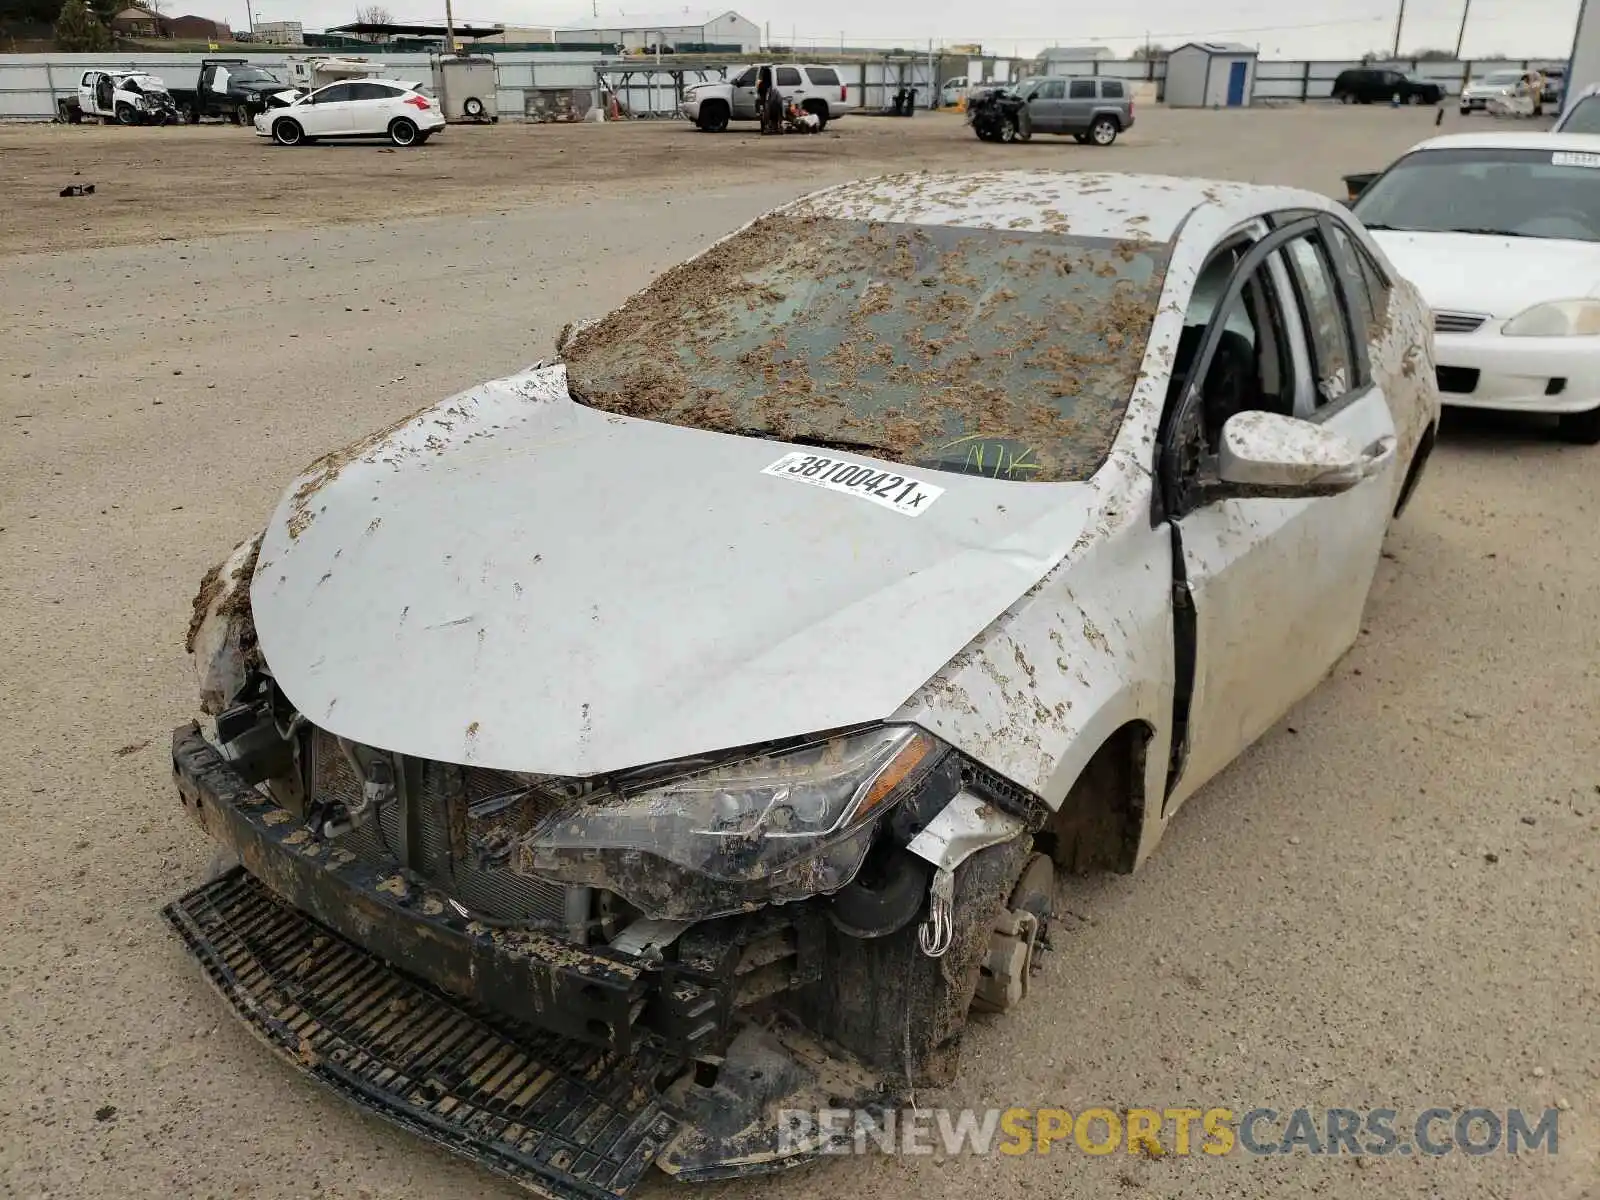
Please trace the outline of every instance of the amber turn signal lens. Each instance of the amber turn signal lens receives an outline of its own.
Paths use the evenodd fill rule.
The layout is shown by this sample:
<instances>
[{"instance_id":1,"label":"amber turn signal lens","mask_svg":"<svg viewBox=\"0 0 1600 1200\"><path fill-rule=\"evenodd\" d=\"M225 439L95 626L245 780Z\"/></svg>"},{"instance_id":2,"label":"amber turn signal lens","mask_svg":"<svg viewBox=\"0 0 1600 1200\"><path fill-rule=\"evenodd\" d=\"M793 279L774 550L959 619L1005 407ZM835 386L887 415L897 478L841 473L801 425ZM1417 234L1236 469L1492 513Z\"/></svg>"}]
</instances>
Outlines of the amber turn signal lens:
<instances>
[{"instance_id":1,"label":"amber turn signal lens","mask_svg":"<svg viewBox=\"0 0 1600 1200\"><path fill-rule=\"evenodd\" d=\"M938 752L939 744L933 737L918 731L907 742L897 755L881 771L857 806L852 816L852 823L861 821L897 791L903 782Z\"/></svg>"}]
</instances>

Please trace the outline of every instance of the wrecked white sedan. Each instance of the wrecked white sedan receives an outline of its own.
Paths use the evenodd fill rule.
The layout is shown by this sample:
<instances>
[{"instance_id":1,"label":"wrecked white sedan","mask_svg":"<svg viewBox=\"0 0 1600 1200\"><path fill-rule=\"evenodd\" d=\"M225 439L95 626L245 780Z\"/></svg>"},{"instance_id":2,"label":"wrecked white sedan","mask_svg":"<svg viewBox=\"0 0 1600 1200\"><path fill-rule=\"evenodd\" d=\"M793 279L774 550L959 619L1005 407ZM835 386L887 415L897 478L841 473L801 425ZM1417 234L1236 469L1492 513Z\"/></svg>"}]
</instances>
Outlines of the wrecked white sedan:
<instances>
[{"instance_id":1,"label":"wrecked white sedan","mask_svg":"<svg viewBox=\"0 0 1600 1200\"><path fill-rule=\"evenodd\" d=\"M1423 305L1349 213L1308 192L1156 177L1024 172L886 178L823 192L751 223L605 317L562 337L560 359L461 394L316 463L290 486L265 530L205 579L190 632L206 719L175 732L174 769L184 805L239 864L167 908L168 918L229 1000L288 1059L360 1105L551 1196L625 1193L652 1163L689 1180L775 1169L826 1147L778 1128L779 1110L893 1106L909 1085L949 1079L970 1009L1004 1010L1021 1001L1048 935L1054 870L1133 869L1154 847L1177 807L1320 681L1355 639L1386 529L1418 485L1439 416L1430 327Z\"/></svg>"}]
</instances>

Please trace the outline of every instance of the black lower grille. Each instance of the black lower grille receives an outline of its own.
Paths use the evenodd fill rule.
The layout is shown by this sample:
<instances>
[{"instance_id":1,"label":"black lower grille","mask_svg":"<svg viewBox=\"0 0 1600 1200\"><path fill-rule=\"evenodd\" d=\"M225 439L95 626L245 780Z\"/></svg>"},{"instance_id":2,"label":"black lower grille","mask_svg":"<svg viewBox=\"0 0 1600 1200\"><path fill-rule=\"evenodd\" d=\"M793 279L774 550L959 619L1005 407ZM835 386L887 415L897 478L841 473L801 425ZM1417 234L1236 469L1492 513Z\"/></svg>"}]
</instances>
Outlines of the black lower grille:
<instances>
[{"instance_id":1,"label":"black lower grille","mask_svg":"<svg viewBox=\"0 0 1600 1200\"><path fill-rule=\"evenodd\" d=\"M1470 394L1477 389L1480 376L1479 370L1475 369L1445 366L1436 367L1438 387L1441 392L1455 394Z\"/></svg>"},{"instance_id":2,"label":"black lower grille","mask_svg":"<svg viewBox=\"0 0 1600 1200\"><path fill-rule=\"evenodd\" d=\"M545 1196L563 1200L601 1200L628 1194L674 1135L678 1125L650 1084L668 1065L648 1049L627 1058L541 1032L512 1028L401 974L283 903L248 874L238 869L168 905L162 912L235 1011L284 1058L359 1106Z\"/></svg>"}]
</instances>

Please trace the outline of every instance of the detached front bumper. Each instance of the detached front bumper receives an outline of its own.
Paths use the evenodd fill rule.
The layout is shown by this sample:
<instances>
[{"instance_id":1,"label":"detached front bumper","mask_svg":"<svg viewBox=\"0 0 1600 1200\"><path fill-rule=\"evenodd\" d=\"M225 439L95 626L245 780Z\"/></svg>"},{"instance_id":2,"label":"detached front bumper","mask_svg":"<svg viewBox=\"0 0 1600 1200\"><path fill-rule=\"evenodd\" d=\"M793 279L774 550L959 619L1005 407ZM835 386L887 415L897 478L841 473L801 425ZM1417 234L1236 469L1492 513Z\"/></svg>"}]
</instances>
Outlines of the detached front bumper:
<instances>
[{"instance_id":1,"label":"detached front bumper","mask_svg":"<svg viewBox=\"0 0 1600 1200\"><path fill-rule=\"evenodd\" d=\"M286 903L358 946L451 994L514 1020L626 1055L647 1037L685 1057L714 1052L726 1038L738 981L736 962L748 942L782 936L755 918L711 924L698 941L685 933L678 962L654 963L605 947L583 947L547 934L487 926L459 908L451 898L395 873L387 873L314 837L297 816L256 791L190 723L173 732L172 755L175 782L184 807L218 843L236 852L246 870Z\"/></svg>"}]
</instances>

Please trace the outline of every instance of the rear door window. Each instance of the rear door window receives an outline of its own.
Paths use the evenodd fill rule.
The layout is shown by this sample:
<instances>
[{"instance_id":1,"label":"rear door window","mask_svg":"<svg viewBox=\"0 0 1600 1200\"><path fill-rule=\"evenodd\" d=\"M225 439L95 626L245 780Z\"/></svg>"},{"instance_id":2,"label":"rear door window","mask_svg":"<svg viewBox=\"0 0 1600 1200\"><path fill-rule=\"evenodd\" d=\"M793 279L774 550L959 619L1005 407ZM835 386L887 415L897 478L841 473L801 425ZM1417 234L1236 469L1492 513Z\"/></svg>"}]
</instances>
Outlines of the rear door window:
<instances>
[{"instance_id":1,"label":"rear door window","mask_svg":"<svg viewBox=\"0 0 1600 1200\"><path fill-rule=\"evenodd\" d=\"M818 87L836 87L840 85L840 79L835 69L824 67L807 68L807 74L812 84Z\"/></svg>"},{"instance_id":2,"label":"rear door window","mask_svg":"<svg viewBox=\"0 0 1600 1200\"><path fill-rule=\"evenodd\" d=\"M1349 324L1331 266L1318 239L1309 236L1295 239L1287 244L1285 251L1301 300L1302 313L1311 345L1316 392L1314 407L1321 408L1336 401L1365 383L1358 380Z\"/></svg>"},{"instance_id":3,"label":"rear door window","mask_svg":"<svg viewBox=\"0 0 1600 1200\"><path fill-rule=\"evenodd\" d=\"M1094 80L1071 80L1070 84L1069 99L1094 99L1096 95L1096 85Z\"/></svg>"},{"instance_id":4,"label":"rear door window","mask_svg":"<svg viewBox=\"0 0 1600 1200\"><path fill-rule=\"evenodd\" d=\"M351 91L349 98L353 100L377 100L394 98L403 94L401 90L390 85L371 83L351 83L350 87Z\"/></svg>"},{"instance_id":5,"label":"rear door window","mask_svg":"<svg viewBox=\"0 0 1600 1200\"><path fill-rule=\"evenodd\" d=\"M791 67L778 67L776 74L776 84L780 87L796 87L801 85L801 77L798 69Z\"/></svg>"}]
</instances>

